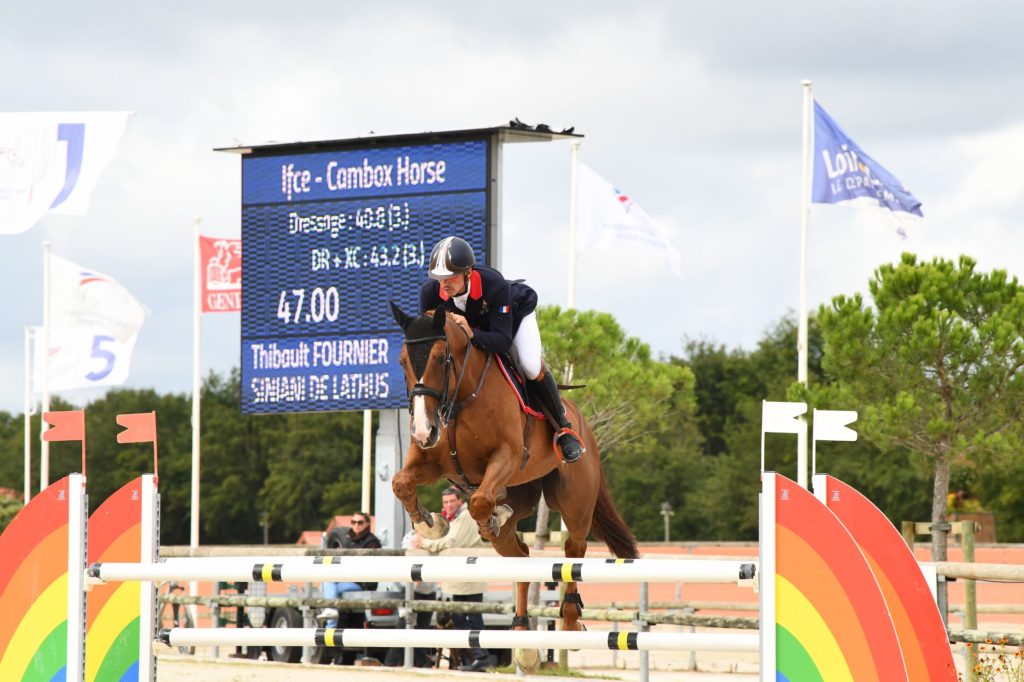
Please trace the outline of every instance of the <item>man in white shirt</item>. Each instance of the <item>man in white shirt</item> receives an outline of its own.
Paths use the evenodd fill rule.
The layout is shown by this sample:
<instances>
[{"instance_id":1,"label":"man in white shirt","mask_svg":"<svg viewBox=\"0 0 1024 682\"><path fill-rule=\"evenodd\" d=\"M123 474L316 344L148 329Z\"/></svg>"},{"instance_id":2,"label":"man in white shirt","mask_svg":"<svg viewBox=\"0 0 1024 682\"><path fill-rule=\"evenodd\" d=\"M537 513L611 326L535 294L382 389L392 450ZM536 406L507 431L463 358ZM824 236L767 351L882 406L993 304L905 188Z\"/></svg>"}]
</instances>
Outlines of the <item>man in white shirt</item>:
<instances>
[{"instance_id":1,"label":"man in white shirt","mask_svg":"<svg viewBox=\"0 0 1024 682\"><path fill-rule=\"evenodd\" d=\"M449 487L442 492L442 515L449 521L449 531L445 536L431 540L415 534L411 543L412 547L426 550L434 554L450 548L473 548L486 546L480 537L477 524L464 504L459 492L455 487ZM481 603L486 586L484 582L441 582L441 591L451 596L452 601ZM471 649L473 660L467 665L460 666L460 670L473 671L483 671L497 666L497 658L487 650L479 647L475 647ZM484 630L483 614L452 613L452 621L455 629L476 630Z\"/></svg>"}]
</instances>

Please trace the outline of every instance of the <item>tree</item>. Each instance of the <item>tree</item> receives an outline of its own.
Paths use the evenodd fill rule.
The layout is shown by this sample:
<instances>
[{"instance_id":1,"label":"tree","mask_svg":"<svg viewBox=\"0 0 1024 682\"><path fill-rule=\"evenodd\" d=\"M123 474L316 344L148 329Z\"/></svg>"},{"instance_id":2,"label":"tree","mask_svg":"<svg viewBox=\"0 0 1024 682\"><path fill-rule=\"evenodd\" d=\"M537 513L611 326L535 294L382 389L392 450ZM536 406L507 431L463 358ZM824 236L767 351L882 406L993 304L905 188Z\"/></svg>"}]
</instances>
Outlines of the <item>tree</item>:
<instances>
[{"instance_id":1,"label":"tree","mask_svg":"<svg viewBox=\"0 0 1024 682\"><path fill-rule=\"evenodd\" d=\"M579 404L600 446L610 490L621 513L640 538L658 539L663 535L660 503L667 501L678 511L690 507L689 499L697 478L693 475L700 452L699 437L694 417L693 374L688 368L652 358L649 345L627 335L610 314L595 311L563 310L556 306L538 308L538 319L543 339L546 363L563 381L571 367L572 383L585 384L586 388L565 393ZM673 527L677 532L690 532L691 517L678 513L673 518ZM545 528L541 508L540 531Z\"/></svg>"},{"instance_id":2,"label":"tree","mask_svg":"<svg viewBox=\"0 0 1024 682\"><path fill-rule=\"evenodd\" d=\"M860 295L835 297L830 306L821 306L819 317L825 341L823 368L835 382L810 393L813 401L838 406L842 404L859 409L858 432L884 450L899 446L928 458L934 463L931 508L933 560L946 560L947 498L952 467L973 465L1014 452L1022 434L1020 412L1024 391L1024 289L999 269L987 274L976 272L974 259L962 255L956 263L937 258L926 264L906 252L899 263L880 266L868 284L875 308L868 307Z\"/></svg>"}]
</instances>

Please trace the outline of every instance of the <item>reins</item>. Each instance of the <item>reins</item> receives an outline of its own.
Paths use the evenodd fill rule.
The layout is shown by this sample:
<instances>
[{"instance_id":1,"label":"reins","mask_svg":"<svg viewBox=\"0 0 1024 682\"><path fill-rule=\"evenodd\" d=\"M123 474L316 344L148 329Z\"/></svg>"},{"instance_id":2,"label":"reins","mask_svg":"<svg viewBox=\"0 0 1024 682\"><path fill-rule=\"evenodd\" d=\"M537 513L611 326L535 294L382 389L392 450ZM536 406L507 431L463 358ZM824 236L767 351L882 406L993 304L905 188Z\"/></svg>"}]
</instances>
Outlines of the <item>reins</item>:
<instances>
[{"instance_id":1,"label":"reins","mask_svg":"<svg viewBox=\"0 0 1024 682\"><path fill-rule=\"evenodd\" d=\"M493 358L492 354L487 353L484 367L473 392L464 400L457 400L464 379L473 347L468 333L463 327L458 326L466 337L466 348L461 368L457 369L451 352L448 334L403 341L407 345L445 340L445 376L441 390L433 389L420 382L415 383L409 394L409 412L413 413L413 399L417 396L430 396L439 401L438 414L442 427L448 429L449 450L457 473L462 480L461 488L472 490L479 488L469 483L457 456L456 437L456 422L459 413L470 406L479 396ZM453 373L456 379L454 388L449 392L450 380Z\"/></svg>"}]
</instances>

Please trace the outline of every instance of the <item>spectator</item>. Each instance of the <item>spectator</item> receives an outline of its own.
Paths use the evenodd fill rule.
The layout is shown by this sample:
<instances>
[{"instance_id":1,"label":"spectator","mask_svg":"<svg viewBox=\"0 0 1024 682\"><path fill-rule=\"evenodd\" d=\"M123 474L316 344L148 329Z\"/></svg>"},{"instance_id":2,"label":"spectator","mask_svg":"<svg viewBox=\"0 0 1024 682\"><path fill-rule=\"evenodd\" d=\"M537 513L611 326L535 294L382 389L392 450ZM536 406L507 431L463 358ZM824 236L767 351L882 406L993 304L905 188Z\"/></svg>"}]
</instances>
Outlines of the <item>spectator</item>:
<instances>
[{"instance_id":1,"label":"spectator","mask_svg":"<svg viewBox=\"0 0 1024 682\"><path fill-rule=\"evenodd\" d=\"M444 537L434 540L423 538L420 534L415 534L410 545L414 548L420 548L435 554L449 548L475 548L484 546L476 523L465 506L458 490L452 486L443 491L442 496L443 516L449 521L450 527L448 532ZM468 582L442 582L440 587L443 594L449 595L454 602L469 602L482 603L486 583ZM497 666L497 658L487 650L477 646L471 648L472 661L468 664L460 666L459 670L470 671L483 671ZM484 630L483 614L452 613L452 624L455 629L472 630Z\"/></svg>"},{"instance_id":2,"label":"spectator","mask_svg":"<svg viewBox=\"0 0 1024 682\"><path fill-rule=\"evenodd\" d=\"M357 512L352 515L351 525L348 531L343 537L341 543L341 548L349 549L362 548L381 548L380 540L370 530L370 516L365 512ZM378 583L332 582L324 582L322 588L325 599L336 599L338 595L345 592L376 589ZM336 627L338 622L338 611L334 608L326 608L321 610L318 619L324 621L326 627Z\"/></svg>"}]
</instances>

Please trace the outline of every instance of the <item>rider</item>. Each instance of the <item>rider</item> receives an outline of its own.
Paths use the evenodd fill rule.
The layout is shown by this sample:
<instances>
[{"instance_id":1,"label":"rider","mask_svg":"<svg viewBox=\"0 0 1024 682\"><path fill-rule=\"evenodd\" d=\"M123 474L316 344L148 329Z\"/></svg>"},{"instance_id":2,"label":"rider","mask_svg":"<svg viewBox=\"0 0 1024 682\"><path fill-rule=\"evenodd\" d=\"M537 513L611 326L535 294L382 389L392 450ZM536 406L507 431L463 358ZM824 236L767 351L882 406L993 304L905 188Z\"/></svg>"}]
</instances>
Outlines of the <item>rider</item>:
<instances>
[{"instance_id":1,"label":"rider","mask_svg":"<svg viewBox=\"0 0 1024 682\"><path fill-rule=\"evenodd\" d=\"M508 281L498 270L477 265L472 247L460 237L449 236L439 241L432 250L428 272L429 280L422 285L420 295L420 310L444 309L465 330L474 346L497 355L512 354L543 403L548 415L554 419L555 441L566 463L576 462L586 450L566 417L556 380L543 364L541 339L535 311L537 300L536 292L520 280Z\"/></svg>"}]
</instances>

